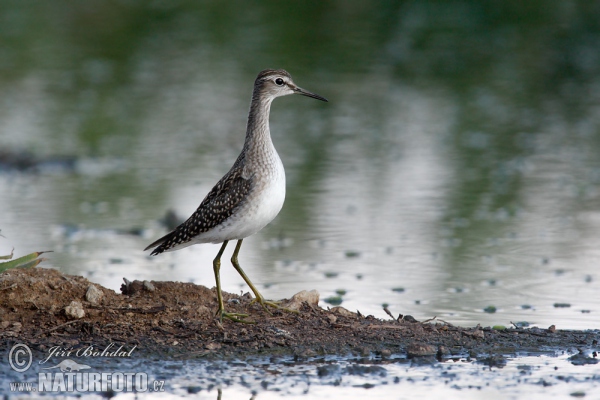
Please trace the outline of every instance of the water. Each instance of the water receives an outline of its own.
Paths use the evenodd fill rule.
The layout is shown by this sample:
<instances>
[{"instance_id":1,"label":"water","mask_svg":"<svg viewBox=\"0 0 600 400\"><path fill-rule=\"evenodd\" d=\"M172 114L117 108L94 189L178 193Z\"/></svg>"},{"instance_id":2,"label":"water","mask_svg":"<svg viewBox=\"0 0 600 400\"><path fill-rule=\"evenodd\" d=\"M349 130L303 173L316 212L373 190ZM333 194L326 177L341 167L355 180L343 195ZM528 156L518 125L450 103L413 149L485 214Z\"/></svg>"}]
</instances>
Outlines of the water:
<instances>
[{"instance_id":1,"label":"water","mask_svg":"<svg viewBox=\"0 0 600 400\"><path fill-rule=\"evenodd\" d=\"M0 254L53 250L44 266L83 276L117 291L123 278L189 281L213 287L211 263L218 249L212 245L197 246L151 259L141 249L166 231L159 221L170 208L183 219L192 212L215 182L228 170L241 148L252 82L261 68L287 68L300 86L329 98L328 105L296 96L275 100L271 118L272 137L287 170L288 186L287 202L278 218L262 232L244 242L239 262L266 297L283 299L301 290L317 289L324 300L340 291L345 308L384 318L383 303L395 314L410 314L421 320L436 317L459 325L528 323L532 326L583 329L600 326L600 278L596 266L600 257L600 148L599 11L594 4L563 1L550 6L507 5L504 9L474 3L381 3L375 9L361 2L282 5L265 3L246 10L245 3L188 5L165 2L123 2L114 6L80 3L63 7L5 2L1 6L0 104L0 153L30 154L42 164L26 172L0 164ZM249 290L231 267L222 268L223 289L232 292Z\"/></svg>"},{"instance_id":2,"label":"water","mask_svg":"<svg viewBox=\"0 0 600 400\"><path fill-rule=\"evenodd\" d=\"M542 399L551 396L564 396L576 394L591 395L600 387L600 376L593 366L574 367L567 362L566 356L557 358L541 356L507 360L506 366L498 368L462 361L447 362L433 366L417 366L406 360L398 360L388 363L372 363L363 361L331 359L312 360L309 364L296 365L292 362L282 365L274 365L268 360L251 360L247 365L235 366L232 375L240 379L233 379L230 386L222 388L222 398L249 398L253 392L258 399L283 398L342 398L357 399L367 397L377 399L390 398L390 393L394 393L397 399L427 398L496 399L516 399L525 396ZM199 382L194 376L195 368L187 377L180 377L169 386L173 394L185 395L200 388L200 398L215 399L215 389L207 391L205 385L196 386ZM331 375L319 376L326 367L331 367Z\"/></svg>"},{"instance_id":3,"label":"water","mask_svg":"<svg viewBox=\"0 0 600 400\"><path fill-rule=\"evenodd\" d=\"M543 399L553 396L560 398L593 396L600 386L600 376L596 365L572 365L568 356L530 355L517 358L506 357L500 366L489 366L484 363L460 358L435 364L423 364L403 358L380 359L331 356L312 358L299 362L290 357L251 357L242 361L205 361L201 360L169 361L146 360L141 363L137 361L121 361L115 366L105 362L100 366L94 364L94 360L84 361L92 367L91 371L108 373L144 371L148 376L148 387L153 396L164 398L239 399L277 399L282 398L303 399L307 398L358 399L366 397L377 399L395 398L399 399L426 398L473 399L517 399L522 398ZM32 381L37 389L38 372L48 373L35 366L25 376L10 371L0 379L0 384L6 388L11 381ZM146 397L150 392L133 393L124 391L112 394L121 399ZM99 392L86 397L103 398Z\"/></svg>"}]
</instances>

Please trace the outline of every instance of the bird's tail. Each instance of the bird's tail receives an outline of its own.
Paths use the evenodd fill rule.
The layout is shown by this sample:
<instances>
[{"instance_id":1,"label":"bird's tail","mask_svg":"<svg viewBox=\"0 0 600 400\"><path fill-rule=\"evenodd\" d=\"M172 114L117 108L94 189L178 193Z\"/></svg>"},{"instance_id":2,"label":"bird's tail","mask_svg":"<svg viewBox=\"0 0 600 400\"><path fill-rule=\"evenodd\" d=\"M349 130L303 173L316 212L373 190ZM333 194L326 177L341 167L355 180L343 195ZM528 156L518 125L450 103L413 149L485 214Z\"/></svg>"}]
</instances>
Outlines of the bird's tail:
<instances>
[{"instance_id":1,"label":"bird's tail","mask_svg":"<svg viewBox=\"0 0 600 400\"><path fill-rule=\"evenodd\" d=\"M171 232L153 242L144 249L144 251L146 251L154 248L150 255L154 256L159 254L167 250L166 246L164 246L174 234L174 232Z\"/></svg>"}]
</instances>

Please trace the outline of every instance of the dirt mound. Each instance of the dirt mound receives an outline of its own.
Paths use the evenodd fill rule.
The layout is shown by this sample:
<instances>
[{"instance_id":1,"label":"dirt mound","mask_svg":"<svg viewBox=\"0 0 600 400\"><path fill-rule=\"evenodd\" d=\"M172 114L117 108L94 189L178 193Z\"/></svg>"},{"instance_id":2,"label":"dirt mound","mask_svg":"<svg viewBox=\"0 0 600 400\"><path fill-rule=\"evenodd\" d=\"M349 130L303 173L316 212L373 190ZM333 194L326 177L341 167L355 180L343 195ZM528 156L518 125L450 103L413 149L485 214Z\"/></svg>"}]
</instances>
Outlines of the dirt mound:
<instances>
[{"instance_id":1,"label":"dirt mound","mask_svg":"<svg viewBox=\"0 0 600 400\"><path fill-rule=\"evenodd\" d=\"M411 357L462 357L481 354L500 354L581 349L598 350L599 331L565 331L540 328L496 330L478 327L464 328L437 321L418 322L408 316L401 319L382 320L350 312L340 307L326 310L309 301L298 304L299 314L276 310L270 315L257 304L253 304L249 295L240 296L223 292L227 311L248 314L253 324L245 324L224 320L221 325L214 317L217 301L215 290L189 283L169 282L130 282L122 287L123 294L118 294L79 276L64 275L55 269L12 269L0 275L0 343L5 349L10 343L25 342L42 352L55 345L75 348L92 345L99 346L113 343L137 346L137 350L149 355L157 353L179 357L236 355L241 356L258 352L292 353L302 357L324 354L345 354L349 352L366 355L375 352L384 356L401 352Z\"/></svg>"}]
</instances>

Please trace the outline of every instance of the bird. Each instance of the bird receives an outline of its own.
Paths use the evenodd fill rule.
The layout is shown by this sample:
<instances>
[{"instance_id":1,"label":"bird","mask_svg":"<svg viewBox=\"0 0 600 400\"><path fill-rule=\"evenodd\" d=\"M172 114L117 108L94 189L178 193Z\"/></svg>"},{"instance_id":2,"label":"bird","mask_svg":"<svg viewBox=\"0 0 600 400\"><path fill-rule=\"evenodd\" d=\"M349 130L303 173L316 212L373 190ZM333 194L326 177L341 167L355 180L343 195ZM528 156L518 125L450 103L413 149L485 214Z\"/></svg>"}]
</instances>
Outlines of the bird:
<instances>
[{"instance_id":1,"label":"bird","mask_svg":"<svg viewBox=\"0 0 600 400\"><path fill-rule=\"evenodd\" d=\"M252 302L258 302L266 312L270 313L267 307L280 308L277 302L265 300L239 265L238 256L243 240L261 230L277 216L284 203L286 191L286 182L284 166L273 144L270 133L269 120L271 104L275 98L289 95L296 94L327 102L326 98L301 88L294 83L290 74L282 69L265 69L259 73L255 80L251 100L244 143L241 152L230 169L209 192L192 215L172 231L147 246L144 251L152 249L151 255L155 256L162 253L177 250L191 245L205 243L222 244L213 262L213 267L216 284L218 307L216 314L220 321L226 318L235 322L245 322L246 314L225 312L220 280L221 257L229 241L238 240L230 261L233 266L253 292L255 297Z\"/></svg>"}]
</instances>

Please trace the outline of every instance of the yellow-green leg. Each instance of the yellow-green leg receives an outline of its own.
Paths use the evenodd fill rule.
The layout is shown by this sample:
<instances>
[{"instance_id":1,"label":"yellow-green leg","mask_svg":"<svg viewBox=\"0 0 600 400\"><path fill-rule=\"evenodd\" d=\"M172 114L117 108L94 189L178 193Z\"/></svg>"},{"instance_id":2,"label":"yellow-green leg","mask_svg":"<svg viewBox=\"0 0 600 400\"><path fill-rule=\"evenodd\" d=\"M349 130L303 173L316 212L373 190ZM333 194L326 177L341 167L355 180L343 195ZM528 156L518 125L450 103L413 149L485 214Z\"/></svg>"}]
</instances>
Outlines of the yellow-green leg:
<instances>
[{"instance_id":1,"label":"yellow-green leg","mask_svg":"<svg viewBox=\"0 0 600 400\"><path fill-rule=\"evenodd\" d=\"M223 299L221 290L220 275L220 260L223 253L229 241L224 241L216 257L213 262L213 266L215 277L217 289L218 305L218 309L216 314L221 322L223 317L224 317L236 322L247 322L240 319L247 317L247 314L235 313L229 313L225 312L224 307Z\"/></svg>"},{"instance_id":2,"label":"yellow-green leg","mask_svg":"<svg viewBox=\"0 0 600 400\"><path fill-rule=\"evenodd\" d=\"M268 306L288 311L297 313L297 311L287 309L278 305L277 302L266 300L264 298L253 284L245 273L240 266L238 260L238 254L240 250L242 243L243 239L239 239L237 243L231 259L231 261L234 267L254 293L256 298L251 302L257 302L270 314L271 314L267 307Z\"/></svg>"}]
</instances>

